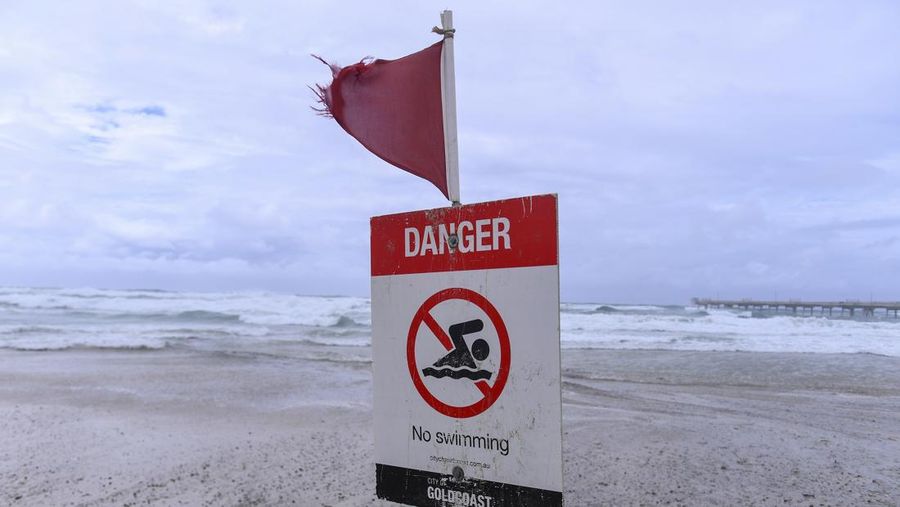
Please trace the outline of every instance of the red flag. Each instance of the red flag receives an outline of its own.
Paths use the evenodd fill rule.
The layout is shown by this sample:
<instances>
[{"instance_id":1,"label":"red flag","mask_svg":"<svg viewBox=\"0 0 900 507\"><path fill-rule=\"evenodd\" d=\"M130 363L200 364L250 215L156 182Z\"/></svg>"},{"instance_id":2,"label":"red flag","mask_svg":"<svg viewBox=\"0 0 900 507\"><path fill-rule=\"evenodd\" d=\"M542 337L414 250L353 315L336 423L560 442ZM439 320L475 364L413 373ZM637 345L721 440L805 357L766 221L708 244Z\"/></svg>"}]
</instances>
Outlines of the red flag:
<instances>
[{"instance_id":1,"label":"red flag","mask_svg":"<svg viewBox=\"0 0 900 507\"><path fill-rule=\"evenodd\" d=\"M317 85L317 94L324 107L320 112L335 119L344 129L370 151L389 163L431 182L449 199L445 155L441 80L441 55L444 42L442 41L418 52L395 60L367 60L342 68L330 64L334 81L327 87Z\"/></svg>"}]
</instances>

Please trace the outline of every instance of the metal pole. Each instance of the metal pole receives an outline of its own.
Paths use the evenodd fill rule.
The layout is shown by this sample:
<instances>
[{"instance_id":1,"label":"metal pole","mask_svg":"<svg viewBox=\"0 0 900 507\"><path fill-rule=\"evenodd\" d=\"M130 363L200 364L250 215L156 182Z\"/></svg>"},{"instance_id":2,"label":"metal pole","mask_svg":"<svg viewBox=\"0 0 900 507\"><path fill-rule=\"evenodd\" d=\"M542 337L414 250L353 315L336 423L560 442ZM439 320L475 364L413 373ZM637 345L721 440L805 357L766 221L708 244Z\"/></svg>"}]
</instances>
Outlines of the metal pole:
<instances>
[{"instance_id":1,"label":"metal pole","mask_svg":"<svg viewBox=\"0 0 900 507\"><path fill-rule=\"evenodd\" d=\"M435 28L435 32L443 35L444 39L441 60L441 83L443 114L445 160L448 196L454 206L460 205L458 147L455 84L454 51L454 38L455 30L453 26L452 10L445 10L440 14L442 26L440 30Z\"/></svg>"}]
</instances>

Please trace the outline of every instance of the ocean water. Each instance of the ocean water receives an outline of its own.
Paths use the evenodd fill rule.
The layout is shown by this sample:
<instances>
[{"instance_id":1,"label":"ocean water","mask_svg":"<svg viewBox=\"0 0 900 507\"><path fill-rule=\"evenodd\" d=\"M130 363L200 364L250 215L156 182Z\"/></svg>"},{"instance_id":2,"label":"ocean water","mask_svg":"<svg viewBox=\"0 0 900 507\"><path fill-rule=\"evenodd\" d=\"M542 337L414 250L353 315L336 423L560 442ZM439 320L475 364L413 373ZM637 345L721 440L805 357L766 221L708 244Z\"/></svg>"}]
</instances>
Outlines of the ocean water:
<instances>
[{"instance_id":1,"label":"ocean water","mask_svg":"<svg viewBox=\"0 0 900 507\"><path fill-rule=\"evenodd\" d=\"M366 298L330 296L303 296L260 292L204 293L134 290L11 288L0 288L0 348L36 351L100 348L105 349L146 350L177 348L216 352L296 356L329 360L367 361L370 356L370 301ZM561 337L563 349L648 349L828 353L865 353L900 357L900 319L882 318L869 320L816 316L792 316L674 306L565 303L561 305Z\"/></svg>"}]
</instances>

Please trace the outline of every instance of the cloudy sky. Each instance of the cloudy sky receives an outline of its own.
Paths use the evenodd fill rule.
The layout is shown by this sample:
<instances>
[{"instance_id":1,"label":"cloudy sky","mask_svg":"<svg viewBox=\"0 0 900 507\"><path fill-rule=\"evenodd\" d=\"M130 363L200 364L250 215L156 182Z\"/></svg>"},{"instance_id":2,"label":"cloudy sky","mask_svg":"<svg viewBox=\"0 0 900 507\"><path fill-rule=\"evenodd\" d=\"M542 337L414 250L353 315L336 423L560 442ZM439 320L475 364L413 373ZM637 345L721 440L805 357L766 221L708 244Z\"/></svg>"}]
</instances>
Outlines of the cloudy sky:
<instances>
[{"instance_id":1,"label":"cloudy sky","mask_svg":"<svg viewBox=\"0 0 900 507\"><path fill-rule=\"evenodd\" d=\"M894 1L612 2L346 2L298 0L262 2L84 0L77 2L2 0L0 14L0 285L287 291L308 294L368 294L368 218L374 215L446 205L438 190L370 155L332 121L313 115L310 84L329 82L330 72L309 53L346 65L368 55L395 59L437 41L429 31L442 8L454 8L462 199L464 203L555 191L560 197L562 297L568 301L685 302L695 294L737 297L900 299L900 4Z\"/></svg>"}]
</instances>

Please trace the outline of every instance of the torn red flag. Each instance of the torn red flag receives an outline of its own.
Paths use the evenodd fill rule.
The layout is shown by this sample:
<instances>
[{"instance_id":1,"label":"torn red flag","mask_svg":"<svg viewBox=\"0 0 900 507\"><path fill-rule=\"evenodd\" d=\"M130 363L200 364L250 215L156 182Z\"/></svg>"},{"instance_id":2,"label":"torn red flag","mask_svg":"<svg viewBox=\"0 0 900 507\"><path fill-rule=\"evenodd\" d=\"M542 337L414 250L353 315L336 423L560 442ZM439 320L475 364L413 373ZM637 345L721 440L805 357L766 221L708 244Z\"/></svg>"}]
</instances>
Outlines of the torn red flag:
<instances>
[{"instance_id":1,"label":"torn red flag","mask_svg":"<svg viewBox=\"0 0 900 507\"><path fill-rule=\"evenodd\" d=\"M441 55L444 42L442 41L418 52L395 60L365 60L342 68L328 63L333 73L333 82L327 87L316 85L316 92L324 108L318 111L334 118L340 126L370 151L392 165L430 181L449 199L446 168L441 80Z\"/></svg>"}]
</instances>

